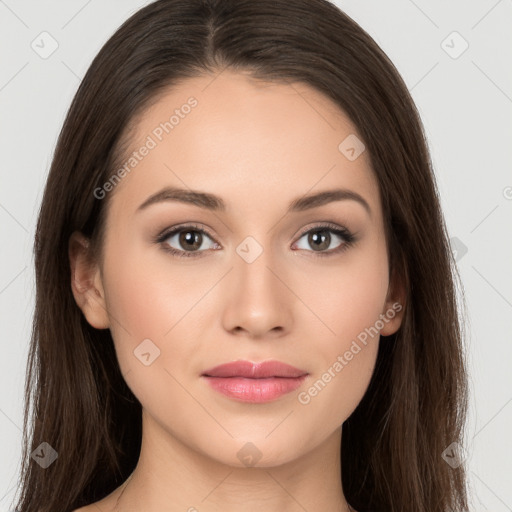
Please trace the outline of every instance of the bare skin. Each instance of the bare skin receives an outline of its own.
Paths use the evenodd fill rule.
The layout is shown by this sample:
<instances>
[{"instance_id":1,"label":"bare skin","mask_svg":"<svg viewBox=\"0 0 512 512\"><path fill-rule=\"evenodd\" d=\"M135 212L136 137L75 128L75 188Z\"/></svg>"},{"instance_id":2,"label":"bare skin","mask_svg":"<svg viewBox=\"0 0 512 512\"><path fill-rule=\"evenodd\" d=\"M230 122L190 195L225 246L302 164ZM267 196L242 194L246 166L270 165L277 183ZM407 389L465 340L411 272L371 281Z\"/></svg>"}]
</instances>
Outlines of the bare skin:
<instances>
[{"instance_id":1,"label":"bare skin","mask_svg":"<svg viewBox=\"0 0 512 512\"><path fill-rule=\"evenodd\" d=\"M143 435L140 459L131 477L107 497L78 511L83 512L214 512L299 511L350 512L341 484L341 427L361 400L369 384L377 356L379 335L373 335L336 371L335 364L365 329L378 325L381 336L393 334L401 325L403 309L390 317L389 311L403 299L398 285L391 287L380 195L366 150L352 162L337 147L347 136L358 133L348 118L333 102L305 84L260 83L244 74L224 71L218 75L190 79L160 98L138 121L132 151L141 147L152 132L192 95L199 103L160 141L147 154L110 192L104 260L87 264L87 242L80 233L74 233L70 241L72 288L77 303L92 327L111 330L121 370L129 386L143 406ZM209 367L239 359L258 362L274 358L310 373L299 389L266 403L249 403L231 399L210 388L200 374ZM168 186L207 192L221 197L227 205L225 211L213 211L176 201L162 201L137 211L146 198ZM367 201L370 211L354 199L339 200L298 212L286 212L290 201L313 193L340 188L351 190ZM191 258L179 257L163 250L167 246L186 253L187 246L180 243L179 232L158 243L153 239L166 228L183 224L205 228L200 247ZM143 364L133 351L147 338L161 351L150 365ZM263 251L250 263L236 249L250 236ZM335 253L347 241L323 226L327 221L356 235L354 243ZM327 237L324 249L317 251L308 234L315 227ZM256 465L248 466L239 455L248 445L258 459ZM258 247L252 240L242 246L253 256ZM307 392L321 378L325 385L318 392Z\"/></svg>"}]
</instances>

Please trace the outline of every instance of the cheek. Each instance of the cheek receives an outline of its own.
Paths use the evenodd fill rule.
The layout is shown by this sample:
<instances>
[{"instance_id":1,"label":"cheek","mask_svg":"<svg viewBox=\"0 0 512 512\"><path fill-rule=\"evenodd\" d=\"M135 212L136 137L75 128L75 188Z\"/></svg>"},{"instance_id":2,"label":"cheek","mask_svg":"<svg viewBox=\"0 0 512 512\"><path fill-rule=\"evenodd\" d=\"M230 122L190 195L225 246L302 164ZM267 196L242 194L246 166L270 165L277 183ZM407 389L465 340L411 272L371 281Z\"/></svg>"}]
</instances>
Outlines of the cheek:
<instances>
[{"instance_id":1,"label":"cheek","mask_svg":"<svg viewBox=\"0 0 512 512\"><path fill-rule=\"evenodd\" d=\"M152 343L145 342L149 349L159 355L154 364L171 369L194 353L200 340L197 316L201 314L201 307L212 307L206 296L209 290L218 279L205 265L179 265L163 252L130 246L116 254L115 247L122 247L122 243L112 243L112 249L105 262L105 287L108 311L111 318L111 330L119 361L123 371L133 368L139 369L140 362L134 353L142 342L149 339Z\"/></svg>"},{"instance_id":2,"label":"cheek","mask_svg":"<svg viewBox=\"0 0 512 512\"><path fill-rule=\"evenodd\" d=\"M211 285L211 276L204 281L198 278L191 281L191 272L185 272L176 265L169 264L162 255L157 258L146 257L144 263L135 251L124 251L122 260L112 257L105 264L105 286L109 315L111 319L111 331L120 368L127 384L141 403L153 411L178 410L189 407L190 396L182 386L184 368L189 368L188 362L192 361L200 339L197 326L190 326L194 321L194 312Z\"/></svg>"},{"instance_id":3,"label":"cheek","mask_svg":"<svg viewBox=\"0 0 512 512\"><path fill-rule=\"evenodd\" d=\"M332 355L332 350L339 350L344 348L347 342L358 336L364 329L374 325L383 311L389 284L388 275L388 263L385 247L379 238L367 240L364 247L357 249L350 249L338 259L325 263L308 263L309 269L300 269L296 274L301 276L294 285L294 290L307 306L312 314L306 313L312 319L311 324L318 331L315 339L319 340L323 352Z\"/></svg>"},{"instance_id":4,"label":"cheek","mask_svg":"<svg viewBox=\"0 0 512 512\"><path fill-rule=\"evenodd\" d=\"M299 416L303 418L302 423L305 431L312 439L325 437L345 422L351 415L361 401L367 389L374 370L378 349L378 336L366 346L358 341L338 344L338 349L331 352L328 358L328 362L321 366L316 373L311 375L305 387L296 396L296 408Z\"/></svg>"},{"instance_id":5,"label":"cheek","mask_svg":"<svg viewBox=\"0 0 512 512\"><path fill-rule=\"evenodd\" d=\"M306 353L312 370L304 387L297 395L296 399L301 412L312 431L315 424L320 425L318 435L326 434L339 426L350 416L363 397L369 385L375 366L380 339L378 326L382 305L383 295L377 286L358 286L351 292L329 305L330 316L326 322L335 333L328 332L324 327L325 335L316 337L314 343L307 345Z\"/></svg>"}]
</instances>

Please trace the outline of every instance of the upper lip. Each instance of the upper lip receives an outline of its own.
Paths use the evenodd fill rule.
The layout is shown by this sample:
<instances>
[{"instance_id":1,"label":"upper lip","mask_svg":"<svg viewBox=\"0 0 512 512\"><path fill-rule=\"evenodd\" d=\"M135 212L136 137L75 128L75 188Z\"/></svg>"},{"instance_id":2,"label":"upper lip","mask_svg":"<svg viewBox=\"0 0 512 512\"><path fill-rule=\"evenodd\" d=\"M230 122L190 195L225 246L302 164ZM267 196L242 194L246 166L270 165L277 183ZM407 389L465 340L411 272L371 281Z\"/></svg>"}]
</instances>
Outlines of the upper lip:
<instances>
[{"instance_id":1,"label":"upper lip","mask_svg":"<svg viewBox=\"0 0 512 512\"><path fill-rule=\"evenodd\" d=\"M220 377L233 377L260 378L279 377L296 378L308 374L307 372L287 364L277 361L266 361L259 363L254 363L250 361L243 360L239 360L216 366L207 370L202 373L203 376Z\"/></svg>"}]
</instances>

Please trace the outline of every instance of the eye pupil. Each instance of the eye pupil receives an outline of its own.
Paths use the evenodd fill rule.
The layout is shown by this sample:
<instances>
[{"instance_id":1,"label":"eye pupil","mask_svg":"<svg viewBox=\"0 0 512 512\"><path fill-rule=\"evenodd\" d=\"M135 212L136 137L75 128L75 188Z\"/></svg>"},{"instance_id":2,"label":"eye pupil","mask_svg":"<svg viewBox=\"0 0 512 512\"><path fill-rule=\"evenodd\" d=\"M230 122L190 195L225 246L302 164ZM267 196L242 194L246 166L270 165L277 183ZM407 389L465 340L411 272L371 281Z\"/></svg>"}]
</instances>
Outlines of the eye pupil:
<instances>
[{"instance_id":1,"label":"eye pupil","mask_svg":"<svg viewBox=\"0 0 512 512\"><path fill-rule=\"evenodd\" d=\"M197 249L201 247L201 234L196 231L189 230L187 231L182 231L179 237L180 244L182 244L182 247L186 247L194 249Z\"/></svg>"},{"instance_id":2,"label":"eye pupil","mask_svg":"<svg viewBox=\"0 0 512 512\"><path fill-rule=\"evenodd\" d=\"M328 248L330 244L330 236L329 231L324 229L325 230L320 230L310 233L309 238L309 242L315 250L323 250ZM324 242L327 240L327 243ZM320 235L323 233L324 235ZM325 235L327 233L329 235Z\"/></svg>"}]
</instances>

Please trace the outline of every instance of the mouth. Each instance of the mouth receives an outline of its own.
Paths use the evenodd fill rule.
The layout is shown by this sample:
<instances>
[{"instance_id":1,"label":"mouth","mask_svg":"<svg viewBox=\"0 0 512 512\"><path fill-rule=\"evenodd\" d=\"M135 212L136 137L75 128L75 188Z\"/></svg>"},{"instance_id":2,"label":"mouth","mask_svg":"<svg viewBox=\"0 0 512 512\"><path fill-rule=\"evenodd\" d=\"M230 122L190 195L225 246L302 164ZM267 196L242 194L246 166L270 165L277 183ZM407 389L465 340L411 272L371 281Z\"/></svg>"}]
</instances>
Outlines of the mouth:
<instances>
[{"instance_id":1,"label":"mouth","mask_svg":"<svg viewBox=\"0 0 512 512\"><path fill-rule=\"evenodd\" d=\"M278 361L266 361L259 364L240 360L213 367L203 372L200 376L216 391L228 397L239 401L255 403L269 402L295 390L300 386L310 373Z\"/></svg>"}]
</instances>

